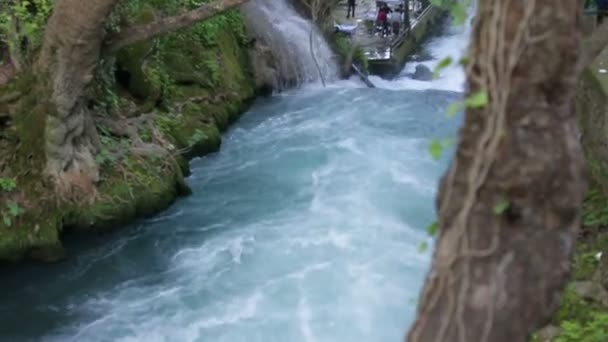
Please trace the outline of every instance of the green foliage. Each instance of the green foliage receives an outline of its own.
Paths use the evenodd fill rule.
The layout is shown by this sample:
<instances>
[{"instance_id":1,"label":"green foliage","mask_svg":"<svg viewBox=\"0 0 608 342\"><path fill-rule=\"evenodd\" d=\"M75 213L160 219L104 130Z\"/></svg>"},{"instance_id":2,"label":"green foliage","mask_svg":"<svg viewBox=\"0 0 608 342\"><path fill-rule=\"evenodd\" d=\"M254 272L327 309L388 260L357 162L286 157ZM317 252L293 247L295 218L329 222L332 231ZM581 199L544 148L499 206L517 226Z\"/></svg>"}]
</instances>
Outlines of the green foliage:
<instances>
[{"instance_id":1,"label":"green foliage","mask_svg":"<svg viewBox=\"0 0 608 342\"><path fill-rule=\"evenodd\" d=\"M2 216L4 225L8 227L12 226L13 220L14 219L23 214L25 211L17 202L13 201L8 201L5 205L5 207L2 211Z\"/></svg>"},{"instance_id":2,"label":"green foliage","mask_svg":"<svg viewBox=\"0 0 608 342\"><path fill-rule=\"evenodd\" d=\"M453 142L452 139L444 139L440 140L436 139L432 139L429 145L429 152L434 159L437 160L440 158L445 148L447 148L451 146Z\"/></svg>"},{"instance_id":3,"label":"green foliage","mask_svg":"<svg viewBox=\"0 0 608 342\"><path fill-rule=\"evenodd\" d=\"M214 54L206 53L204 59L200 61L200 62L196 67L196 69L203 71L207 76L211 82L212 85L215 86L219 85L221 78L221 69L218 60L217 56Z\"/></svg>"},{"instance_id":4,"label":"green foliage","mask_svg":"<svg viewBox=\"0 0 608 342\"><path fill-rule=\"evenodd\" d=\"M469 95L465 100L465 106L469 108L480 108L484 107L488 104L489 100L487 91L483 90L482 90Z\"/></svg>"},{"instance_id":5,"label":"green foliage","mask_svg":"<svg viewBox=\"0 0 608 342\"><path fill-rule=\"evenodd\" d=\"M592 186L587 193L583 203L583 222L586 227L593 227L608 226L608 206L606 205L607 201L601 189L596 186Z\"/></svg>"},{"instance_id":6,"label":"green foliage","mask_svg":"<svg viewBox=\"0 0 608 342\"><path fill-rule=\"evenodd\" d=\"M208 136L201 130L197 128L192 136L189 138L188 143L191 146L193 146L202 141L208 138Z\"/></svg>"},{"instance_id":7,"label":"green foliage","mask_svg":"<svg viewBox=\"0 0 608 342\"><path fill-rule=\"evenodd\" d=\"M562 295L560 306L555 316L555 320L558 322L571 321L586 321L590 320L595 307L594 307L575 292L571 285L568 285Z\"/></svg>"},{"instance_id":8,"label":"green foliage","mask_svg":"<svg viewBox=\"0 0 608 342\"><path fill-rule=\"evenodd\" d=\"M98 130L100 131L100 141L102 146L99 152L95 157L95 161L99 166L103 166L110 165L120 159L118 156L124 156L127 154L125 152L129 149L131 145L131 141L128 139L117 139L111 136L109 132L102 126L98 126Z\"/></svg>"},{"instance_id":9,"label":"green foliage","mask_svg":"<svg viewBox=\"0 0 608 342\"><path fill-rule=\"evenodd\" d=\"M168 97L176 93L176 87L175 82L168 72L163 62L162 57L162 51L158 51L152 56L151 61L147 66L145 73L151 83L156 85L161 90L162 94Z\"/></svg>"},{"instance_id":10,"label":"green foliage","mask_svg":"<svg viewBox=\"0 0 608 342\"><path fill-rule=\"evenodd\" d=\"M1 179L0 177L0 187L3 191L8 192L9 192L13 191L16 187L16 180L13 178L6 178L2 177Z\"/></svg>"},{"instance_id":11,"label":"green foliage","mask_svg":"<svg viewBox=\"0 0 608 342\"><path fill-rule=\"evenodd\" d=\"M120 106L120 98L116 93L116 82L114 76L116 66L113 60L101 59L99 63L99 67L96 70L96 82L93 82L94 92L96 96L96 101L100 109L104 109L107 111L114 109L118 109Z\"/></svg>"},{"instance_id":12,"label":"green foliage","mask_svg":"<svg viewBox=\"0 0 608 342\"><path fill-rule=\"evenodd\" d=\"M365 54L365 50L360 46L355 46L354 49L353 58L353 62L359 65L361 68L363 72L368 72L369 68L369 63L367 58Z\"/></svg>"},{"instance_id":13,"label":"green foliage","mask_svg":"<svg viewBox=\"0 0 608 342\"><path fill-rule=\"evenodd\" d=\"M494 206L493 210L495 215L502 215L505 211L509 209L510 205L510 204L507 200L503 199L499 202L499 203Z\"/></svg>"},{"instance_id":14,"label":"green foliage","mask_svg":"<svg viewBox=\"0 0 608 342\"><path fill-rule=\"evenodd\" d=\"M434 236L437 234L438 228L438 224L436 221L426 227L426 231L429 236ZM419 243L418 248L418 252L420 253L424 253L428 248L428 243L425 241Z\"/></svg>"},{"instance_id":15,"label":"green foliage","mask_svg":"<svg viewBox=\"0 0 608 342\"><path fill-rule=\"evenodd\" d=\"M346 37L342 35L337 35L333 41L334 49L339 57L342 65L349 63L349 64L344 66L350 69L350 63L354 63L358 65L363 72L367 72L369 69L369 63L367 58L365 55L365 51L362 46L357 45L355 46L353 45L351 40ZM352 61L348 60L348 58L352 53Z\"/></svg>"},{"instance_id":16,"label":"green foliage","mask_svg":"<svg viewBox=\"0 0 608 342\"><path fill-rule=\"evenodd\" d=\"M573 279L588 279L592 277L597 268L599 264L598 258L596 258L597 252L595 251L593 252L577 253L574 258L574 266Z\"/></svg>"},{"instance_id":17,"label":"green foliage","mask_svg":"<svg viewBox=\"0 0 608 342\"><path fill-rule=\"evenodd\" d=\"M458 101L451 103L448 107L448 108L446 112L446 117L450 118L456 115L456 113L457 113L462 110L464 106L464 102L460 101Z\"/></svg>"},{"instance_id":18,"label":"green foliage","mask_svg":"<svg viewBox=\"0 0 608 342\"><path fill-rule=\"evenodd\" d=\"M443 8L449 11L451 15L454 20L454 23L458 25L463 23L466 19L466 10L471 3L471 0L431 0L431 3L436 6Z\"/></svg>"},{"instance_id":19,"label":"green foliage","mask_svg":"<svg viewBox=\"0 0 608 342\"><path fill-rule=\"evenodd\" d=\"M439 140L433 139L435 140L432 140L429 146L429 152L434 159L437 160L440 158L443 149L441 144Z\"/></svg>"},{"instance_id":20,"label":"green foliage","mask_svg":"<svg viewBox=\"0 0 608 342\"><path fill-rule=\"evenodd\" d=\"M439 222L435 221L426 228L427 233L431 236L435 236L438 230L438 223Z\"/></svg>"},{"instance_id":21,"label":"green foliage","mask_svg":"<svg viewBox=\"0 0 608 342\"><path fill-rule=\"evenodd\" d=\"M11 48L20 47L23 39L27 37L28 47L28 51L21 51L24 52L32 51L41 45L45 24L52 11L53 4L53 0L24 0L22 1L11 1L4 4L0 4L0 40L6 42Z\"/></svg>"},{"instance_id":22,"label":"green foliage","mask_svg":"<svg viewBox=\"0 0 608 342\"><path fill-rule=\"evenodd\" d=\"M561 323L562 333L554 342L603 342L608 341L608 313L602 312L593 312L589 320L585 321L565 321Z\"/></svg>"},{"instance_id":23,"label":"green foliage","mask_svg":"<svg viewBox=\"0 0 608 342\"><path fill-rule=\"evenodd\" d=\"M466 56L464 56L460 59L459 63L461 66L466 67L468 65L470 61L468 57Z\"/></svg>"},{"instance_id":24,"label":"green foliage","mask_svg":"<svg viewBox=\"0 0 608 342\"><path fill-rule=\"evenodd\" d=\"M591 227L583 227L584 231L589 237L577 243L572 265L572 280L587 280L592 279L599 265L599 261L597 255L599 252L608 253L608 233Z\"/></svg>"},{"instance_id":25,"label":"green foliage","mask_svg":"<svg viewBox=\"0 0 608 342\"><path fill-rule=\"evenodd\" d=\"M439 77L440 70L441 71L453 63L452 58L448 56L440 61L435 67L433 71L433 78L435 79Z\"/></svg>"},{"instance_id":26,"label":"green foliage","mask_svg":"<svg viewBox=\"0 0 608 342\"><path fill-rule=\"evenodd\" d=\"M212 0L126 0L120 2L108 23L108 30L116 32L120 30L120 24L123 22L131 22L140 13L146 8L152 6L161 15L174 15L181 12L199 7L204 4L212 2ZM246 40L247 38L245 27L239 10L231 10L219 15L215 16L195 25L190 29L180 31L178 34L187 36L192 39L200 39L207 44L212 45L217 41L218 32L225 29L226 27L230 27L239 39Z\"/></svg>"},{"instance_id":27,"label":"green foliage","mask_svg":"<svg viewBox=\"0 0 608 342\"><path fill-rule=\"evenodd\" d=\"M115 158L111 155L109 150L106 148L102 148L100 152L95 156L95 160L98 165L102 166L108 164L109 164L115 161Z\"/></svg>"},{"instance_id":28,"label":"green foliage","mask_svg":"<svg viewBox=\"0 0 608 342\"><path fill-rule=\"evenodd\" d=\"M24 210L17 202L10 200L5 202L4 207L1 212L2 219L5 226L9 227L13 224L13 219L23 214ZM16 180L12 178L6 178L2 177L0 180L0 188L5 192L9 193L16 189L17 185Z\"/></svg>"}]
</instances>

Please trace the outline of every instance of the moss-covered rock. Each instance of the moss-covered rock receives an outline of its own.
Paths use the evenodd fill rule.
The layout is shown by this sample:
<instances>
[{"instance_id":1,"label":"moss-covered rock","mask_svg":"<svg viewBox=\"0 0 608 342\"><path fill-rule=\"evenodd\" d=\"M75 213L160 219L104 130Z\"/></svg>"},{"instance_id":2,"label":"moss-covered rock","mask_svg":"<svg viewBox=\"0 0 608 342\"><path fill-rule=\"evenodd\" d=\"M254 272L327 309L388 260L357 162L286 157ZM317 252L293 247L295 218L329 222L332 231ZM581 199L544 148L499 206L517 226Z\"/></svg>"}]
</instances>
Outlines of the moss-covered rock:
<instances>
[{"instance_id":1,"label":"moss-covered rock","mask_svg":"<svg viewBox=\"0 0 608 342\"><path fill-rule=\"evenodd\" d=\"M146 60L152 53L155 46L154 41L147 41L127 47L118 52L116 56L116 62L117 74L121 78L120 83L123 84L132 95L139 99L154 102L161 96L162 86L147 65ZM134 20L134 24L145 24L154 20L155 16L155 10L150 6L145 6Z\"/></svg>"},{"instance_id":2,"label":"moss-covered rock","mask_svg":"<svg viewBox=\"0 0 608 342\"><path fill-rule=\"evenodd\" d=\"M46 109L38 99L39 94L32 92L32 85L41 81L30 74L23 74L11 84L0 89L0 94L16 92L20 94L19 102L13 110L12 125L1 132L0 141L0 158L1 163L0 181L2 185L0 192L0 255L0 260L18 260L30 252L40 256L46 261L53 261L61 258L63 253L59 239L61 228L61 215L59 201L54 195L52 186L42 173L45 163L43 137L45 133L46 117Z\"/></svg>"},{"instance_id":3,"label":"moss-covered rock","mask_svg":"<svg viewBox=\"0 0 608 342\"><path fill-rule=\"evenodd\" d=\"M98 190L98 198L92 203L81 204L73 206L70 211L64 218L64 224L69 228L76 230L109 229L118 227L127 223L140 216L149 216L165 208L173 202L177 196L189 193L188 187L184 182L180 167L173 159L161 154L142 157L130 156L107 168Z\"/></svg>"},{"instance_id":4,"label":"moss-covered rock","mask_svg":"<svg viewBox=\"0 0 608 342\"><path fill-rule=\"evenodd\" d=\"M608 308L604 306L605 300L593 300L592 296L583 296L580 284L587 284L600 290L602 285L598 278L600 267L599 255L603 255L602 262L608 255L608 232L605 228L604 212L608 203L597 185L592 185L589 190L583 206L583 217L585 222L590 223L584 225L572 260L571 281L563 293L560 306L553 319L552 326L560 327L560 335L552 339L542 341L567 342L582 341L584 336L588 338L606 331L606 327L600 327L595 324L603 320L602 315L608 314ZM540 337L536 337L531 340L537 342L541 341ZM603 340L588 339L594 342Z\"/></svg>"},{"instance_id":5,"label":"moss-covered rock","mask_svg":"<svg viewBox=\"0 0 608 342\"><path fill-rule=\"evenodd\" d=\"M351 65L355 64L360 68L362 72L367 73L369 66L368 60L362 47L353 45L352 41L343 34L339 33L331 34L330 44L333 50L337 54L340 67L340 72L343 78L351 75Z\"/></svg>"},{"instance_id":6,"label":"moss-covered rock","mask_svg":"<svg viewBox=\"0 0 608 342\"><path fill-rule=\"evenodd\" d=\"M0 88L0 95L18 93L16 104L3 104L0 113L8 123L0 129L0 261L18 260L28 256L39 260L54 261L64 256L60 235L69 231L85 232L117 228L138 217L151 215L166 208L179 196L188 194L190 190L183 178L189 171L186 159L219 150L221 140L220 133L241 114L255 94L255 89L247 45L239 12L231 11L210 20L152 42L144 42L117 52L115 67L101 68L94 89L101 88L96 94L113 98L93 98L90 105L96 112L101 140L96 160L100 167L100 180L95 189L82 189L86 196L67 198L56 197L54 185L43 174L45 164L44 141L47 109L38 99L41 94L30 93L33 84L40 81L30 75L23 75L7 86ZM157 9L146 5L145 10L138 9L135 22L144 23L152 20Z\"/></svg>"}]
</instances>

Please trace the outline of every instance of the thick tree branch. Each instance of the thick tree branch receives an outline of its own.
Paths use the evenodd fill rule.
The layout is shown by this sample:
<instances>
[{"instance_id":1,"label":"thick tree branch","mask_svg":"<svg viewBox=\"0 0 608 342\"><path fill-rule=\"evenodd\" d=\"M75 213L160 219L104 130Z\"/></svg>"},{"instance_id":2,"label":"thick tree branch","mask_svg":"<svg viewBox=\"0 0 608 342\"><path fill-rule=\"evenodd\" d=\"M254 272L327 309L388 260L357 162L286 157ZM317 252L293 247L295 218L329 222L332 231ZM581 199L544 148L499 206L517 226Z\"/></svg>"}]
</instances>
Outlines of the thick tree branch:
<instances>
[{"instance_id":1,"label":"thick tree branch","mask_svg":"<svg viewBox=\"0 0 608 342\"><path fill-rule=\"evenodd\" d=\"M105 49L108 52L113 52L130 45L156 37L165 33L175 31L187 27L225 11L241 5L249 1L247 0L218 0L205 4L193 10L174 16L161 18L148 24L124 28L119 34L117 34L108 38Z\"/></svg>"}]
</instances>

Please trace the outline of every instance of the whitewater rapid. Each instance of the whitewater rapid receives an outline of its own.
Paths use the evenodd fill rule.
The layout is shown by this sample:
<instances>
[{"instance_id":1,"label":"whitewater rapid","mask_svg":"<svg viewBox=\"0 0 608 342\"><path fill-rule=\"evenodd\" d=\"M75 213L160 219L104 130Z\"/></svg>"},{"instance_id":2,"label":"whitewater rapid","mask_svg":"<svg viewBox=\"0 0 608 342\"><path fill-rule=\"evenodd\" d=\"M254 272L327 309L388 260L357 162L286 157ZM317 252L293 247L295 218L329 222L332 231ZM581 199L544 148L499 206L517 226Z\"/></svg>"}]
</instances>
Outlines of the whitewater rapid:
<instances>
[{"instance_id":1,"label":"whitewater rapid","mask_svg":"<svg viewBox=\"0 0 608 342\"><path fill-rule=\"evenodd\" d=\"M430 250L419 252L419 242L431 242L424 229L434 218L434 198L438 179L448 164L448 155L435 162L426 151L430 139L454 136L461 119L445 119L445 108L460 97L465 77L458 67L447 68L435 82L416 82L404 76L416 66L411 63L396 81L374 80L380 88L367 89L355 79L335 83L326 88L311 85L258 101L225 136L221 152L192 161L192 175L188 180L195 194L180 200L164 213L106 237L68 242L71 259L58 265L21 267L3 276L0 287L4 294L0 311L0 331L3 341L211 341L216 342L401 341L414 317L416 301L430 261ZM450 30L426 46L433 59L425 62L431 67L448 52L456 57L467 43L467 28Z\"/></svg>"}]
</instances>

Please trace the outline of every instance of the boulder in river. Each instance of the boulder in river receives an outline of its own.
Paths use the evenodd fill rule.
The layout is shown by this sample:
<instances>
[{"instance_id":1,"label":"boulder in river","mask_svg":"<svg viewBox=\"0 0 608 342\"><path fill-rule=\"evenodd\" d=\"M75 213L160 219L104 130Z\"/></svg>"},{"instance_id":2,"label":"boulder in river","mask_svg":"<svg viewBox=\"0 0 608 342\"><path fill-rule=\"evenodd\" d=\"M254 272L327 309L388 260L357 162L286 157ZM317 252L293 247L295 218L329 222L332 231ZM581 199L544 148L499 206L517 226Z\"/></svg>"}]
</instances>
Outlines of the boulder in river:
<instances>
[{"instance_id":1,"label":"boulder in river","mask_svg":"<svg viewBox=\"0 0 608 342\"><path fill-rule=\"evenodd\" d=\"M427 66L420 64L418 64L412 77L414 79L424 81L431 81L433 78L433 73Z\"/></svg>"}]
</instances>

